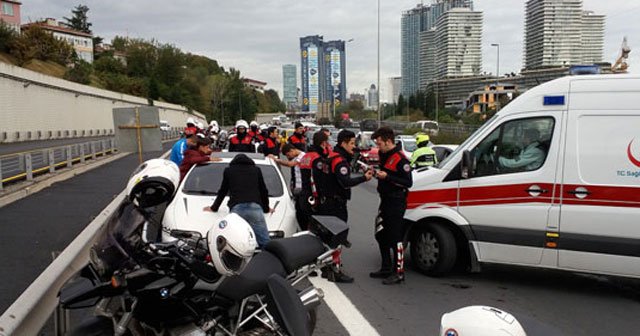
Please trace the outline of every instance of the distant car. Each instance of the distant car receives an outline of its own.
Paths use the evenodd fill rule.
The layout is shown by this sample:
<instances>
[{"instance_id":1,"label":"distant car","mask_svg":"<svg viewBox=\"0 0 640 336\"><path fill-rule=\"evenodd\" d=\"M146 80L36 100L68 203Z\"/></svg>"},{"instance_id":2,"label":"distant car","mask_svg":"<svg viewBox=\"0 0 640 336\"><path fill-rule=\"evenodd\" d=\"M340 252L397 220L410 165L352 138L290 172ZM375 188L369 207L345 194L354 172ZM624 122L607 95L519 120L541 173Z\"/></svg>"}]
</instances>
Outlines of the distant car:
<instances>
[{"instance_id":1,"label":"distant car","mask_svg":"<svg viewBox=\"0 0 640 336\"><path fill-rule=\"evenodd\" d=\"M192 167L181 183L173 199L166 209L163 219L163 240L173 240L167 232L173 229L196 231L205 235L212 225L229 213L230 209L226 206L229 196L226 197L218 211L214 213L202 211L203 208L212 204L221 185L224 169L228 167L230 162L237 153L226 152L215 154L223 160L219 162L212 162ZM276 209L273 214L265 214L269 235L273 238L289 237L297 231L297 222L295 216L295 209L293 201L287 187L287 182L273 160L266 158L261 154L244 153L252 159L262 172L269 195L269 206Z\"/></svg>"},{"instance_id":2,"label":"distant car","mask_svg":"<svg viewBox=\"0 0 640 336\"><path fill-rule=\"evenodd\" d=\"M439 132L439 126L438 122L431 120L421 120L409 124L408 123L407 128L414 129L419 129L423 132L431 136L437 136Z\"/></svg>"},{"instance_id":3,"label":"distant car","mask_svg":"<svg viewBox=\"0 0 640 336\"><path fill-rule=\"evenodd\" d=\"M358 149L359 154L358 159L368 165L375 166L379 165L379 152L378 148L375 143L371 138L373 132L369 131L364 131L359 133L356 137L356 145ZM359 169L362 167L353 167Z\"/></svg>"},{"instance_id":4,"label":"distant car","mask_svg":"<svg viewBox=\"0 0 640 336\"><path fill-rule=\"evenodd\" d=\"M400 136L396 136L395 141L396 139L396 144L399 145L405 156L409 159L411 158L412 154L417 148L415 137L411 136L403 135L398 135Z\"/></svg>"},{"instance_id":5,"label":"distant car","mask_svg":"<svg viewBox=\"0 0 640 336\"><path fill-rule=\"evenodd\" d=\"M167 121L163 120L160 120L160 130L164 132L167 132L171 130L171 126L170 125Z\"/></svg>"}]
</instances>

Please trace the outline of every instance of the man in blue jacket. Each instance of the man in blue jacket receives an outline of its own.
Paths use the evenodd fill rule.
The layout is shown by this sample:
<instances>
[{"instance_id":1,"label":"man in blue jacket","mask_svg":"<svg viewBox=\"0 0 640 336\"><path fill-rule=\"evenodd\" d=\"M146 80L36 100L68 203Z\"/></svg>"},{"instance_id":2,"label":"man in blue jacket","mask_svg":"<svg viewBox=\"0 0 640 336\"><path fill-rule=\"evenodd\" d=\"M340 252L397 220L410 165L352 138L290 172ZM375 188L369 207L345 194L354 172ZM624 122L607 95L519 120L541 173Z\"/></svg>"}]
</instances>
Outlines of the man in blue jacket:
<instances>
[{"instance_id":1,"label":"man in blue jacket","mask_svg":"<svg viewBox=\"0 0 640 336\"><path fill-rule=\"evenodd\" d=\"M197 142L197 135L193 134L179 140L173 145L170 156L170 160L180 166L184 157L184 153L188 148L192 148L196 146Z\"/></svg>"}]
</instances>

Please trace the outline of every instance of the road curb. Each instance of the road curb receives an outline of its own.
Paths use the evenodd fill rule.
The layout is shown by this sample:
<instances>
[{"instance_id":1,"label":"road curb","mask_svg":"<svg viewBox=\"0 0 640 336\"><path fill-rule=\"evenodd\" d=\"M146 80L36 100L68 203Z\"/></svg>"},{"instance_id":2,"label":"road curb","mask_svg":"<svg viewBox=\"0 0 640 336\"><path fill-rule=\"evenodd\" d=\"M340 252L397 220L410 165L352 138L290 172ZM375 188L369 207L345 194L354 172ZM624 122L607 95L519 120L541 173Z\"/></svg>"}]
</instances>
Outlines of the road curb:
<instances>
[{"instance_id":1,"label":"road curb","mask_svg":"<svg viewBox=\"0 0 640 336\"><path fill-rule=\"evenodd\" d=\"M0 208L26 197L36 193L54 184L71 178L99 167L103 165L114 161L124 157L132 153L125 152L123 153L119 153L104 159L98 159L85 164L86 165L73 167L69 170L62 172L57 175L38 181L36 181L28 186L18 189L0 197Z\"/></svg>"}]
</instances>

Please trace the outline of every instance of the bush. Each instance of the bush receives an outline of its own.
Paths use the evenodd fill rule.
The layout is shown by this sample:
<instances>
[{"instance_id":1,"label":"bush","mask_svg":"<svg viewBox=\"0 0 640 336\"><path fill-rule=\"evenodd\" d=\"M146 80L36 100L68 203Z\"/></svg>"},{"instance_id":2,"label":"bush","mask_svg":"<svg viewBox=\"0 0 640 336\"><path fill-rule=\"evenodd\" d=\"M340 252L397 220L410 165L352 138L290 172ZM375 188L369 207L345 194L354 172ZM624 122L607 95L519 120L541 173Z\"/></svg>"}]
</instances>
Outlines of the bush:
<instances>
[{"instance_id":1,"label":"bush","mask_svg":"<svg viewBox=\"0 0 640 336\"><path fill-rule=\"evenodd\" d=\"M91 65L87 62L82 60L78 60L78 61L74 63L72 67L67 70L64 76L64 79L72 81L78 83L87 85L91 83L91 76L93 69Z\"/></svg>"},{"instance_id":2,"label":"bush","mask_svg":"<svg viewBox=\"0 0 640 336\"><path fill-rule=\"evenodd\" d=\"M16 57L21 65L34 58L44 61L51 61L65 66L70 63L73 58L74 52L73 47L64 41L58 39L48 32L37 26L33 26L24 30L20 36L14 39L10 47L11 54Z\"/></svg>"}]
</instances>

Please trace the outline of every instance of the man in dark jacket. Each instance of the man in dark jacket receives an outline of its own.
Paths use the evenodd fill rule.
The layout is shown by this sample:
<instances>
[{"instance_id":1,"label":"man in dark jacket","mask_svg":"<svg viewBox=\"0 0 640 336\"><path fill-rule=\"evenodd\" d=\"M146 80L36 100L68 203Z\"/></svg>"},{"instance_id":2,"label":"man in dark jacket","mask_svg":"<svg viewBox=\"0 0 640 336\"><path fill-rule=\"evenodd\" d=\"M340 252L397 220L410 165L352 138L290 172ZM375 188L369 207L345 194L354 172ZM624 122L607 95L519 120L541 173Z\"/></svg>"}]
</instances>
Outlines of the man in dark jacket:
<instances>
[{"instance_id":1,"label":"man in dark jacket","mask_svg":"<svg viewBox=\"0 0 640 336\"><path fill-rule=\"evenodd\" d=\"M305 128L303 124L299 122L298 122L296 123L295 124L295 132L288 138L287 142L290 143L297 148L302 151L305 152L307 151L307 144L305 134Z\"/></svg>"},{"instance_id":2,"label":"man in dark jacket","mask_svg":"<svg viewBox=\"0 0 640 336\"><path fill-rule=\"evenodd\" d=\"M394 142L394 131L388 127L381 127L373 133L371 137L376 143L380 152L380 169L375 173L378 180L377 190L380 196L379 216L381 221L376 220L375 237L378 242L381 256L381 269L370 273L371 278L384 278L383 284L390 285L404 282L404 249L403 245L404 227L404 214L406 210L408 189L412 186L412 179L410 163L401 150ZM390 254L393 250L393 258Z\"/></svg>"},{"instance_id":3,"label":"man in dark jacket","mask_svg":"<svg viewBox=\"0 0 640 336\"><path fill-rule=\"evenodd\" d=\"M278 140L278 132L276 126L272 126L268 128L268 135L264 140L261 146L261 152L266 156L272 155L277 158L280 154L280 144Z\"/></svg>"},{"instance_id":4,"label":"man in dark jacket","mask_svg":"<svg viewBox=\"0 0 640 336\"><path fill-rule=\"evenodd\" d=\"M209 138L197 138L196 144L196 148L190 148L185 151L183 159L179 167L180 173L180 179L182 180L190 169L194 165L203 163L211 161L219 161L222 159L211 156L212 151L210 147L211 141Z\"/></svg>"},{"instance_id":5,"label":"man in dark jacket","mask_svg":"<svg viewBox=\"0 0 640 336\"><path fill-rule=\"evenodd\" d=\"M265 218L263 213L268 213L274 211L269 208L269 202L268 193L261 170L255 165L254 161L244 154L237 154L223 173L223 179L214 202L210 207L206 207L202 210L217 212L224 198L229 194L229 200L227 204L230 209L230 212L238 214L250 224L256 236L258 244L261 248L269 242L269 234ZM257 186L257 192L255 192Z\"/></svg>"}]
</instances>

